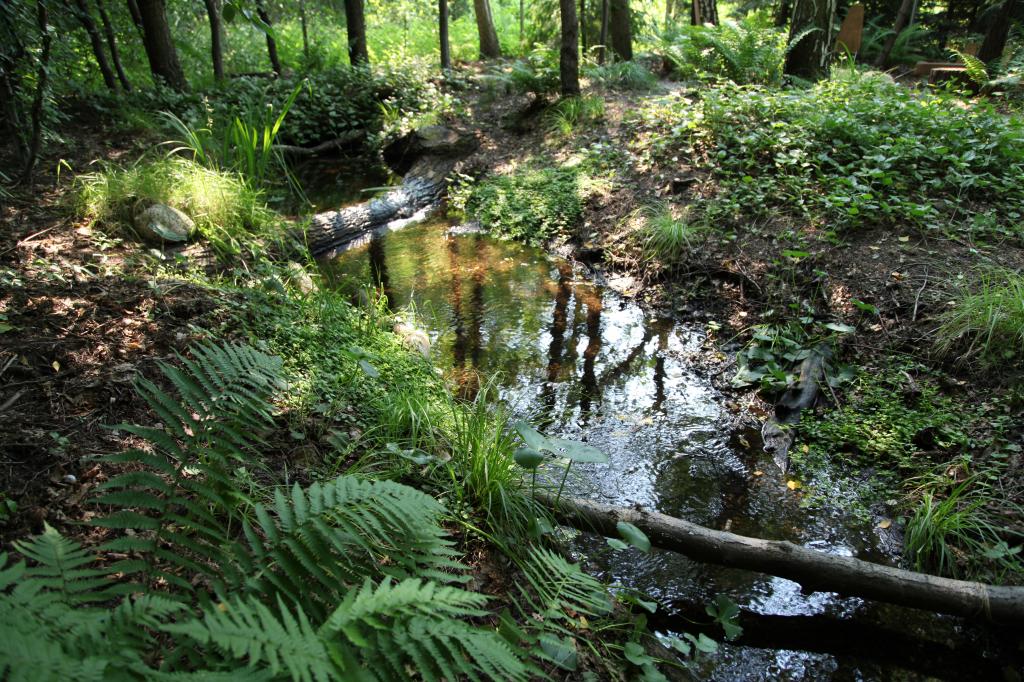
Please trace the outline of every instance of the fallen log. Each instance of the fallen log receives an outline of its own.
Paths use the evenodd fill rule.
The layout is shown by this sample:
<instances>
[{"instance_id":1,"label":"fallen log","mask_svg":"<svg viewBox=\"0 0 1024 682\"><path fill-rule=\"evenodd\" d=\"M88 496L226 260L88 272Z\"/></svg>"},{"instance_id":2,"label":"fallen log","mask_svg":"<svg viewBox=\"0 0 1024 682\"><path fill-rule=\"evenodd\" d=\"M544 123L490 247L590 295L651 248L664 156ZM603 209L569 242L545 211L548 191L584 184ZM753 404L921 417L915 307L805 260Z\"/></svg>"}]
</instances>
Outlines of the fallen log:
<instances>
[{"instance_id":1,"label":"fallen log","mask_svg":"<svg viewBox=\"0 0 1024 682\"><path fill-rule=\"evenodd\" d=\"M802 411L813 406L818 400L820 384L825 380L825 366L832 354L831 350L826 344L814 349L802 363L798 382L783 394L776 405L773 416L764 423L761 432L764 450L772 454L774 461L783 473L788 472L789 458L788 452L794 441L794 435L791 427L787 426L798 422Z\"/></svg>"},{"instance_id":2,"label":"fallen log","mask_svg":"<svg viewBox=\"0 0 1024 682\"><path fill-rule=\"evenodd\" d=\"M851 557L831 555L785 541L772 541L747 537L707 528L663 514L607 505L586 500L562 498L556 506L553 495L538 492L537 499L552 510L558 522L583 530L614 537L618 535L616 524L621 521L633 524L646 534L654 546L678 552L698 561L760 572L796 581L807 591L832 592L937 612L1004 623L1024 624L1024 587L995 586L934 576L876 564Z\"/></svg>"},{"instance_id":3,"label":"fallen log","mask_svg":"<svg viewBox=\"0 0 1024 682\"><path fill-rule=\"evenodd\" d=\"M276 144L272 145L273 150L292 157L315 157L330 152L340 151L365 137L366 130L351 130L335 138L310 147L305 147L296 145Z\"/></svg>"},{"instance_id":4,"label":"fallen log","mask_svg":"<svg viewBox=\"0 0 1024 682\"><path fill-rule=\"evenodd\" d=\"M419 130L385 150L385 158L393 168L404 176L402 184L388 191L382 196L361 204L314 215L307 231L307 246L315 257L328 257L341 251L349 243L372 232L387 229L389 224L426 214L440 202L446 190L449 176L460 159L475 147L475 140L439 126L430 126Z\"/></svg>"}]
</instances>

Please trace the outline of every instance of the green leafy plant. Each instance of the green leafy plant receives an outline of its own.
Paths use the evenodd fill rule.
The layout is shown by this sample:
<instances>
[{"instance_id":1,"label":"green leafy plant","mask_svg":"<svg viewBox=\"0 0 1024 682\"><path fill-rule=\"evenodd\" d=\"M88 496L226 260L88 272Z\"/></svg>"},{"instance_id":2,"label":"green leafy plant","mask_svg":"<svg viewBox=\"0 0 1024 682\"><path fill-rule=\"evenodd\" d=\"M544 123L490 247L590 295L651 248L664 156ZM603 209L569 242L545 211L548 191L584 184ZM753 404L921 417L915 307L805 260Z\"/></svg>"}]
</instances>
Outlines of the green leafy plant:
<instances>
[{"instance_id":1,"label":"green leafy plant","mask_svg":"<svg viewBox=\"0 0 1024 682\"><path fill-rule=\"evenodd\" d=\"M692 209L687 207L678 215L666 206L654 206L647 211L644 217L644 226L640 234L643 252L649 261L655 261L666 267L683 263L705 239L708 231L707 226L691 219Z\"/></svg>"},{"instance_id":2,"label":"green leafy plant","mask_svg":"<svg viewBox=\"0 0 1024 682\"><path fill-rule=\"evenodd\" d=\"M157 645L162 651L162 674L194 672L237 674L243 669L262 679L392 679L406 676L406 666L414 666L425 680L483 677L526 680L526 668L518 654L492 632L467 621L483 615L485 598L450 585L461 580L452 545L438 521L445 510L435 499L401 484L343 476L306 487L276 488L272 505L245 498L235 480L236 463L259 460L260 437L273 423L272 397L282 389L281 360L242 345L194 347L192 359L180 358L181 368L165 363L160 368L177 396L144 379L138 389L164 427L121 427L149 441L154 449L109 456L106 461L132 465L103 485L96 503L114 511L98 518L96 525L133 532L106 542L99 550L130 557L96 568L92 554L52 530L18 547L35 565L15 564L0 573L1 661L10 662L39 654L56 675L79 679L104 672L126 678L152 679ZM10 666L13 679L40 674L38 666ZM179 644L168 651L161 633ZM113 610L98 604L116 600Z\"/></svg>"},{"instance_id":3,"label":"green leafy plant","mask_svg":"<svg viewBox=\"0 0 1024 682\"><path fill-rule=\"evenodd\" d=\"M657 77L643 65L635 61L617 61L607 64L588 64L583 67L583 74L595 84L607 89L638 92L646 92L654 89L657 85Z\"/></svg>"}]
</instances>

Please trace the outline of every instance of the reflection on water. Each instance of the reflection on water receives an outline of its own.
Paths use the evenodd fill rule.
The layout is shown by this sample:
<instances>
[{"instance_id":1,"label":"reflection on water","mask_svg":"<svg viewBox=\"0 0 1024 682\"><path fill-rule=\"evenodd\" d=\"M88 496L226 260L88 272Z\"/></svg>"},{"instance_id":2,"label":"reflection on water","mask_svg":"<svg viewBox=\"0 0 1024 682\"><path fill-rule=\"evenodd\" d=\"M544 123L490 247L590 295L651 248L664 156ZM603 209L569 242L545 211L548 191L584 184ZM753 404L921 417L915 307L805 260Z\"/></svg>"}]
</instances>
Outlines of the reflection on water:
<instances>
[{"instance_id":1,"label":"reflection on water","mask_svg":"<svg viewBox=\"0 0 1024 682\"><path fill-rule=\"evenodd\" d=\"M610 455L608 465L581 465L573 494L624 506L639 505L712 527L769 539L786 539L834 553L876 558L871 529L844 520L840 514L802 509L799 492L791 491L764 452L736 450L729 443L730 430L720 396L694 362L705 340L701 329L651 317L638 306L612 292L579 280L567 262L549 260L538 250L477 235L447 236L446 224L434 223L389 234L345 254L327 268L339 286L355 288L371 283L381 288L395 311L411 309L431 337L435 362L449 374L465 397L476 395L481 375L496 379L501 397L515 413L554 435L586 440ZM607 579L635 586L667 603L677 599L703 600L723 591L745 607L767 614L843 614L869 608L859 601L826 594L803 595L795 582L692 562L673 553L610 552L599 538L580 538L579 549L588 553ZM857 663L822 654L724 647L705 672L714 679L820 679L857 670Z\"/></svg>"}]
</instances>

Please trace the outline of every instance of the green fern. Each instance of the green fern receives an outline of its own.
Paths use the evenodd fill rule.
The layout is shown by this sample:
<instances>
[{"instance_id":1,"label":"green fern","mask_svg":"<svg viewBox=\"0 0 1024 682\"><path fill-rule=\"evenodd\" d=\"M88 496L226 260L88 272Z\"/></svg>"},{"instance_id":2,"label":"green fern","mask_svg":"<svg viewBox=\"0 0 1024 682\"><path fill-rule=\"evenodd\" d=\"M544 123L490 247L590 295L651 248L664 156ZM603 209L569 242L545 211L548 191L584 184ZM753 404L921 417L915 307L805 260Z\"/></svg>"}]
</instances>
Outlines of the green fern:
<instances>
[{"instance_id":1,"label":"green fern","mask_svg":"<svg viewBox=\"0 0 1024 682\"><path fill-rule=\"evenodd\" d=\"M274 393L282 387L280 360L244 346L200 346L177 367L162 364L161 371L178 394L174 397L150 381L139 382L140 392L163 422L163 428L131 427L132 432L148 438L154 447L106 458L133 467L102 485L98 502L113 510L96 525L131 531L99 548L129 554L128 558L98 569L91 553L52 529L16 547L32 564L7 565L7 555L0 555L0 679L272 680L407 679L413 669L418 680L527 679L527 668L519 655L492 630L466 621L485 616L486 598L450 585L466 578L440 522L446 509L432 497L401 484L343 476L304 488L278 489L268 505L245 499L232 475L232 462L241 455L259 461L261 432L272 425Z\"/></svg>"},{"instance_id":2,"label":"green fern","mask_svg":"<svg viewBox=\"0 0 1024 682\"><path fill-rule=\"evenodd\" d=\"M990 80L987 65L975 56L954 49L950 51L965 65L966 72L971 81L980 87L984 87Z\"/></svg>"}]
</instances>

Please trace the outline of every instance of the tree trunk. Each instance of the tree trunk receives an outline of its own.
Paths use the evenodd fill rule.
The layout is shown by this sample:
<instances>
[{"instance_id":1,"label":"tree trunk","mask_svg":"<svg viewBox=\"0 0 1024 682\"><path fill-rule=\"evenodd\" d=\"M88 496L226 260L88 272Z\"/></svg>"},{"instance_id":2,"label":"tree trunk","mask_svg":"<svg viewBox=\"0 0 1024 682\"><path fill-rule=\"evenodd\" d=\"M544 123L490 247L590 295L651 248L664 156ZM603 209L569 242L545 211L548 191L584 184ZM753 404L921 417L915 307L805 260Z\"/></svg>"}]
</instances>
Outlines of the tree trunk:
<instances>
[{"instance_id":1,"label":"tree trunk","mask_svg":"<svg viewBox=\"0 0 1024 682\"><path fill-rule=\"evenodd\" d=\"M211 59L215 80L219 82L224 79L223 50L223 30L221 14L220 0L204 0L207 12L210 27L211 41Z\"/></svg>"},{"instance_id":2,"label":"tree trunk","mask_svg":"<svg viewBox=\"0 0 1024 682\"><path fill-rule=\"evenodd\" d=\"M915 0L902 0L894 23L893 32L886 40L881 49L881 50L874 63L875 67L881 69L885 67L891 52L899 35L907 26L914 6Z\"/></svg>"},{"instance_id":3,"label":"tree trunk","mask_svg":"<svg viewBox=\"0 0 1024 682\"><path fill-rule=\"evenodd\" d=\"M646 534L654 546L684 554L694 560L765 573L798 582L806 589L832 592L949 614L1009 623L1024 623L1024 587L994 586L933 576L867 562L851 557L827 554L788 542L763 540L710 529L659 513L611 506L584 500L562 498L556 506L553 494L537 493L537 499L552 510L559 522L584 530L617 538L617 522L631 523Z\"/></svg>"},{"instance_id":4,"label":"tree trunk","mask_svg":"<svg viewBox=\"0 0 1024 682\"><path fill-rule=\"evenodd\" d=\"M785 27L789 21L793 0L780 0L774 16L774 26L778 28Z\"/></svg>"},{"instance_id":5,"label":"tree trunk","mask_svg":"<svg viewBox=\"0 0 1024 682\"><path fill-rule=\"evenodd\" d=\"M502 56L499 42L493 20L489 0L473 0L479 39L480 55L482 59L498 58Z\"/></svg>"},{"instance_id":6,"label":"tree trunk","mask_svg":"<svg viewBox=\"0 0 1024 682\"><path fill-rule=\"evenodd\" d=\"M667 31L670 26L672 22L673 8L673 0L666 0L665 7L665 12L664 29Z\"/></svg>"},{"instance_id":7,"label":"tree trunk","mask_svg":"<svg viewBox=\"0 0 1024 682\"><path fill-rule=\"evenodd\" d=\"M308 63L309 59L308 25L305 0L299 0L300 19L303 42L303 54L304 58Z\"/></svg>"},{"instance_id":8,"label":"tree trunk","mask_svg":"<svg viewBox=\"0 0 1024 682\"><path fill-rule=\"evenodd\" d=\"M791 47L786 57L785 66L785 74L809 80L816 80L828 75L834 35L833 22L836 9L836 0L794 0L794 4L789 39Z\"/></svg>"},{"instance_id":9,"label":"tree trunk","mask_svg":"<svg viewBox=\"0 0 1024 682\"><path fill-rule=\"evenodd\" d=\"M567 97L580 95L579 72L578 36L578 25L574 0L559 0L561 29L560 56L560 71L561 95Z\"/></svg>"},{"instance_id":10,"label":"tree trunk","mask_svg":"<svg viewBox=\"0 0 1024 682\"><path fill-rule=\"evenodd\" d=\"M36 6L37 24L42 37L40 54L38 66L36 88L31 111L31 134L27 148L27 155L21 178L21 182L30 183L41 143L44 104L49 76L49 66L53 37L48 22L48 13L44 0L37 0Z\"/></svg>"},{"instance_id":11,"label":"tree trunk","mask_svg":"<svg viewBox=\"0 0 1024 682\"><path fill-rule=\"evenodd\" d=\"M256 4L259 19L266 26L266 41L269 59L271 63L272 69L276 75L281 76L283 69L278 54L275 38L273 36L272 22L263 2L261 1Z\"/></svg>"},{"instance_id":12,"label":"tree trunk","mask_svg":"<svg viewBox=\"0 0 1024 682\"><path fill-rule=\"evenodd\" d=\"M519 36L520 50L522 51L524 47L524 21L525 17L524 10L524 0L519 0Z\"/></svg>"},{"instance_id":13,"label":"tree trunk","mask_svg":"<svg viewBox=\"0 0 1024 682\"><path fill-rule=\"evenodd\" d=\"M586 26L586 0L579 0L579 15L578 19L579 25L579 33L582 52L584 56L587 54L588 48L588 44Z\"/></svg>"},{"instance_id":14,"label":"tree trunk","mask_svg":"<svg viewBox=\"0 0 1024 682\"><path fill-rule=\"evenodd\" d=\"M92 50L106 87L110 90L116 92L118 85L114 73L109 64L101 36L85 0L74 0L74 5L72 12L82 25L88 35Z\"/></svg>"},{"instance_id":15,"label":"tree trunk","mask_svg":"<svg viewBox=\"0 0 1024 682\"><path fill-rule=\"evenodd\" d=\"M716 0L693 0L691 6L691 24L698 25L710 24L717 25L719 21L717 10L717 4Z\"/></svg>"},{"instance_id":16,"label":"tree trunk","mask_svg":"<svg viewBox=\"0 0 1024 682\"><path fill-rule=\"evenodd\" d=\"M123 68L121 61L114 31L102 0L96 0L97 7L101 20L104 32L113 63L120 83L125 92L131 92L132 88L131 84Z\"/></svg>"},{"instance_id":17,"label":"tree trunk","mask_svg":"<svg viewBox=\"0 0 1024 682\"><path fill-rule=\"evenodd\" d=\"M344 0L350 64L354 66L369 64L363 0Z\"/></svg>"},{"instance_id":18,"label":"tree trunk","mask_svg":"<svg viewBox=\"0 0 1024 682\"><path fill-rule=\"evenodd\" d=\"M977 55L978 59L986 63L991 62L1001 57L1006 45L1009 29L1012 21L1016 0L1005 0L995 15Z\"/></svg>"},{"instance_id":19,"label":"tree trunk","mask_svg":"<svg viewBox=\"0 0 1024 682\"><path fill-rule=\"evenodd\" d=\"M188 91L188 83L179 62L176 50L171 35L166 15L164 0L137 0L142 24L144 44L154 81L162 81L175 90L180 91Z\"/></svg>"},{"instance_id":20,"label":"tree trunk","mask_svg":"<svg viewBox=\"0 0 1024 682\"><path fill-rule=\"evenodd\" d=\"M315 257L330 257L347 249L355 240L396 228L425 215L431 209L439 203L447 188L448 179L459 160L475 147L475 138L462 137L444 127L432 126L420 130L385 150L385 158L391 163L393 170L404 175L402 184L382 196L365 203L339 210L317 214L312 219L306 238L309 250Z\"/></svg>"},{"instance_id":21,"label":"tree trunk","mask_svg":"<svg viewBox=\"0 0 1024 682\"><path fill-rule=\"evenodd\" d=\"M145 36L142 19L141 12L136 1L137 0L127 0L127 6L133 23L138 31L141 38L145 41Z\"/></svg>"},{"instance_id":22,"label":"tree trunk","mask_svg":"<svg viewBox=\"0 0 1024 682\"><path fill-rule=\"evenodd\" d=\"M629 5L629 0L610 0L610 26L612 50L618 60L628 61L633 59L631 15Z\"/></svg>"},{"instance_id":23,"label":"tree trunk","mask_svg":"<svg viewBox=\"0 0 1024 682\"><path fill-rule=\"evenodd\" d=\"M452 69L449 34L449 10L447 0L438 0L439 14L439 25L440 55L441 67L443 71L448 71Z\"/></svg>"},{"instance_id":24,"label":"tree trunk","mask_svg":"<svg viewBox=\"0 0 1024 682\"><path fill-rule=\"evenodd\" d=\"M610 0L602 0L601 26L600 31L600 37L599 64L604 64L606 59L607 45L609 31L610 11Z\"/></svg>"}]
</instances>

